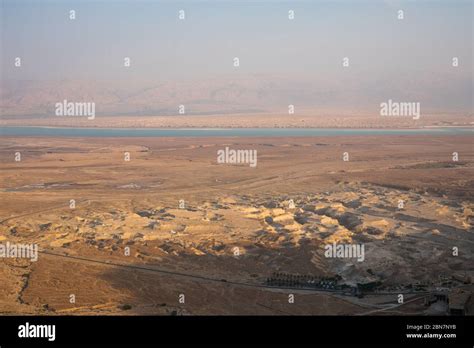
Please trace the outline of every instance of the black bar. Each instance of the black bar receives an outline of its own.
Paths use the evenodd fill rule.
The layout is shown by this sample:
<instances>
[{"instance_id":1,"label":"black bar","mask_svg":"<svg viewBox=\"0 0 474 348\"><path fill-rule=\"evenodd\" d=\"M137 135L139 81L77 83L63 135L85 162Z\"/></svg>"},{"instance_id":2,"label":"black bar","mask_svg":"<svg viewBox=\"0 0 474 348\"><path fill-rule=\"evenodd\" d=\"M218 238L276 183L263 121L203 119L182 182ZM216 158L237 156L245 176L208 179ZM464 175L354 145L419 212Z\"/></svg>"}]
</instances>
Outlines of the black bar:
<instances>
[{"instance_id":1,"label":"black bar","mask_svg":"<svg viewBox=\"0 0 474 348\"><path fill-rule=\"evenodd\" d=\"M89 317L67 316L49 317L25 316L0 317L0 348L7 348L11 346L22 345L95 344L106 345L173 344L207 345L214 344L220 345L237 344L278 344L293 345L309 344L313 346L320 344L331 345L377 344L429 346L441 345L473 347L474 317L438 316L434 317L428 316L419 317L409 316L355 316L347 317L325 316L219 316L173 316L167 317L147 316L111 317L95 316ZM46 338L18 338L19 326L26 323L38 325L55 325L55 339L52 343ZM456 338L407 338L407 334L419 333L423 334L427 333L456 334ZM449 329L434 330L435 325L450 325ZM419 330L407 329L407 325L422 325ZM431 325L429 330L422 329L427 325Z\"/></svg>"}]
</instances>

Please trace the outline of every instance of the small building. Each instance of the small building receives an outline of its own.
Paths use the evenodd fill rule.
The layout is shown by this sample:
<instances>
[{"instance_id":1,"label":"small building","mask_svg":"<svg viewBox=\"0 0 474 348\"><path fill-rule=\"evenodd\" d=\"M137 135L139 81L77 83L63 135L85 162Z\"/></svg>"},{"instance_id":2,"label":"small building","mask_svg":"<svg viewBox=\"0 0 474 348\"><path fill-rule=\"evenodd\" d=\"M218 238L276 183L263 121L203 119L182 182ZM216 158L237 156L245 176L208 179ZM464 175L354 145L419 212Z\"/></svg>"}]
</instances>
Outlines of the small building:
<instances>
[{"instance_id":1,"label":"small building","mask_svg":"<svg viewBox=\"0 0 474 348\"><path fill-rule=\"evenodd\" d=\"M449 314L452 315L462 316L468 314L468 303L471 299L472 293L467 291L459 290L460 291L452 292L449 296Z\"/></svg>"},{"instance_id":2,"label":"small building","mask_svg":"<svg viewBox=\"0 0 474 348\"><path fill-rule=\"evenodd\" d=\"M435 296L433 297L436 299L435 303L436 301L449 302L448 293L445 289L440 288L439 287L436 291L432 292L431 296Z\"/></svg>"},{"instance_id":3,"label":"small building","mask_svg":"<svg viewBox=\"0 0 474 348\"><path fill-rule=\"evenodd\" d=\"M424 305L428 307L434 303L435 303L439 300L438 299L434 294L429 294L428 296L424 297Z\"/></svg>"}]
</instances>

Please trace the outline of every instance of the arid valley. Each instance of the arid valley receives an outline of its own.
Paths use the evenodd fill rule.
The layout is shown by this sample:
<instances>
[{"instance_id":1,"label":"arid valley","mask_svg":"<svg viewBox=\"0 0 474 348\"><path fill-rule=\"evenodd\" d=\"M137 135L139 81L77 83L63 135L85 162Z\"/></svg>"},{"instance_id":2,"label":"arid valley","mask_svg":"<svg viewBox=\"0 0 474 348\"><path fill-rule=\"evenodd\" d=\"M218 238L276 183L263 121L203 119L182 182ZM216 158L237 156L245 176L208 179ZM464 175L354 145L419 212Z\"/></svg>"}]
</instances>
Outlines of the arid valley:
<instances>
[{"instance_id":1,"label":"arid valley","mask_svg":"<svg viewBox=\"0 0 474 348\"><path fill-rule=\"evenodd\" d=\"M394 1L258 0L103 1L1 0L0 15L0 348L51 345L70 346L247 346L419 346L474 347L474 99L473 0Z\"/></svg>"},{"instance_id":2,"label":"arid valley","mask_svg":"<svg viewBox=\"0 0 474 348\"><path fill-rule=\"evenodd\" d=\"M474 154L472 135L452 136L402 135L363 135L316 137L185 137L139 138L21 137L1 136L1 175L0 242L36 243L40 250L37 261L5 257L0 263L0 314L83 315L115 315L154 314L163 315L262 314L338 315L391 314L446 314L443 301L429 301L430 295L472 293L471 279L474 275L474 202ZM216 152L224 147L257 150L258 167L216 163ZM365 260L326 258L324 246L334 243L364 244ZM21 153L21 161L14 161L15 153ZM404 303L397 302L400 294L404 296ZM459 154L459 159L453 162L453 153Z\"/></svg>"}]
</instances>

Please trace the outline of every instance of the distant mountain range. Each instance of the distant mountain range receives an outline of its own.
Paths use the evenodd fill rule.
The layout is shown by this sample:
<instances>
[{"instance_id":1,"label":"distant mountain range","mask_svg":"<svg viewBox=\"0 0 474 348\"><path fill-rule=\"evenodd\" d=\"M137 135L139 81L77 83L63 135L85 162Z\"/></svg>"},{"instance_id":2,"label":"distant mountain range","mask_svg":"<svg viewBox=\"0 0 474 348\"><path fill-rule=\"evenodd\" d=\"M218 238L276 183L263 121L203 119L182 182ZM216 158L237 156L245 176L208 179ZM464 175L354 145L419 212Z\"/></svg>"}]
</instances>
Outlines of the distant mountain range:
<instances>
[{"instance_id":1,"label":"distant mountain range","mask_svg":"<svg viewBox=\"0 0 474 348\"><path fill-rule=\"evenodd\" d=\"M186 115L207 114L254 113L276 111L287 112L289 104L293 104L298 109L364 110L377 112L380 103L389 99L403 101L413 101L420 102L424 110L443 112L463 112L472 113L472 100L473 88L471 78L458 73L433 74L428 72L391 76L373 76L369 73L355 73L351 72L338 79L260 75L240 75L224 76L194 81L165 81L157 82L135 81L96 81L74 80L52 81L2 81L0 88L0 104L3 117L53 116L55 104L64 100L76 102L95 102L97 115L135 115L139 116L162 115L178 115L179 105L184 105Z\"/></svg>"}]
</instances>

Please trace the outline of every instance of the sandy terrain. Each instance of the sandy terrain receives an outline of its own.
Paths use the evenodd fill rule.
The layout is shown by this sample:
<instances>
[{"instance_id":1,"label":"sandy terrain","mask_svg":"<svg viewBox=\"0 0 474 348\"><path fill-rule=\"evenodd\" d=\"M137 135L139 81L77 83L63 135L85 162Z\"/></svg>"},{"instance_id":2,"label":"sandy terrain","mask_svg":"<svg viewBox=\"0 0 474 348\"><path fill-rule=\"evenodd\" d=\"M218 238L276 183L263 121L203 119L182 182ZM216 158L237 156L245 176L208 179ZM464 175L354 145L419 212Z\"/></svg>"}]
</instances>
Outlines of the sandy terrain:
<instances>
[{"instance_id":1,"label":"sandy terrain","mask_svg":"<svg viewBox=\"0 0 474 348\"><path fill-rule=\"evenodd\" d=\"M247 113L219 115L179 115L171 114L167 116L104 116L99 114L93 120L89 120L85 117L58 117L53 115L42 117L1 117L0 125L7 126L34 126L77 127L120 128L410 128L433 127L465 127L474 125L472 114L423 114L417 121L410 117L384 117L379 115L377 109L373 112L357 113L353 111L335 113L329 110L326 112L316 111L309 109L298 109L296 113L291 115L283 112L271 112Z\"/></svg>"},{"instance_id":2,"label":"sandy terrain","mask_svg":"<svg viewBox=\"0 0 474 348\"><path fill-rule=\"evenodd\" d=\"M120 138L24 138L4 137L0 140L1 174L0 243L37 243L42 251L37 262L21 259L0 260L0 312L4 314L31 313L52 314L360 314L381 310L376 313L422 313L429 310L413 290L428 291L442 287L448 290L467 286L451 278L454 273L474 277L473 182L474 153L472 136L393 136L352 136L308 138ZM258 150L258 167L216 163L216 151L227 147ZM365 260L326 258L323 246L332 243L362 243L365 247ZM376 291L361 298L345 295L342 288L378 282ZM406 293L411 302L394 309L397 293ZM311 282L318 284L311 289L296 284ZM22 162L14 162L14 152L21 152ZM459 152L459 162L452 162L452 152ZM350 154L350 161L342 161L343 151ZM124 152L129 152L132 160L124 162ZM459 256L452 256L452 247L459 248ZM289 294L295 294L295 303L288 303ZM185 303L179 303L179 294L185 294ZM76 200L75 209L70 208L70 199ZM70 303L70 294L75 294L76 303Z\"/></svg>"}]
</instances>

